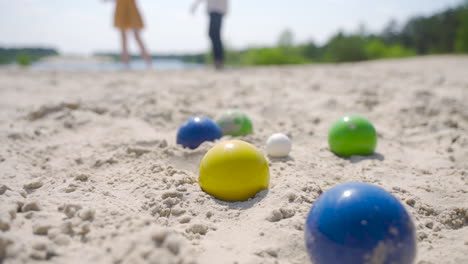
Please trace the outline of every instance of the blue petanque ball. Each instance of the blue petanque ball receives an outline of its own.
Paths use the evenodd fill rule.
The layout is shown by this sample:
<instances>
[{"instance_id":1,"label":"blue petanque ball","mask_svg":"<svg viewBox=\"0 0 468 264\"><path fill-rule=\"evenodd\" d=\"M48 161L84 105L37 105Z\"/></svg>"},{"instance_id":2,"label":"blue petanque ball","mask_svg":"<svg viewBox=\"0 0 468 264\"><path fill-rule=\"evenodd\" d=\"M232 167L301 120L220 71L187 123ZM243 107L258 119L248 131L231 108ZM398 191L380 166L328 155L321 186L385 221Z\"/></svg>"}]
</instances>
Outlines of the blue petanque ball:
<instances>
[{"instance_id":1,"label":"blue petanque ball","mask_svg":"<svg viewBox=\"0 0 468 264\"><path fill-rule=\"evenodd\" d=\"M412 264L416 255L416 247L415 228L410 216L398 199L383 189L374 185L363 183L345 183L337 186L322 194L312 207L307 218L305 226L305 241L310 258L314 264L326 264L335 263L358 264L374 263L383 264Z\"/></svg>"},{"instance_id":2,"label":"blue petanque ball","mask_svg":"<svg viewBox=\"0 0 468 264\"><path fill-rule=\"evenodd\" d=\"M222 132L219 126L215 122L208 118L203 116L196 116L186 120L178 130L177 139L177 144L179 144L186 148L195 149L205 141L213 141L222 137Z\"/></svg>"}]
</instances>

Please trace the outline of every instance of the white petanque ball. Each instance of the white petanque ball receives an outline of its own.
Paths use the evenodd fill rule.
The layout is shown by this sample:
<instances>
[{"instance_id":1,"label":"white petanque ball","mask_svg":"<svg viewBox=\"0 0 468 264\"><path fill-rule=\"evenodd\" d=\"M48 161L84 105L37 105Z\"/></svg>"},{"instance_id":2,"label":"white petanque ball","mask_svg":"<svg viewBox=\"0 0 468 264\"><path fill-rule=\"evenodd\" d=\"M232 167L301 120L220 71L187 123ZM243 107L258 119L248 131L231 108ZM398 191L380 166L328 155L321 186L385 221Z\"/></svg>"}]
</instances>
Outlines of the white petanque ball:
<instances>
[{"instance_id":1,"label":"white petanque ball","mask_svg":"<svg viewBox=\"0 0 468 264\"><path fill-rule=\"evenodd\" d=\"M274 157L286 157L288 156L290 152L292 147L292 143L290 139L285 135L280 133L275 133L277 134L274 134L268 138L267 143L266 150L268 155Z\"/></svg>"}]
</instances>

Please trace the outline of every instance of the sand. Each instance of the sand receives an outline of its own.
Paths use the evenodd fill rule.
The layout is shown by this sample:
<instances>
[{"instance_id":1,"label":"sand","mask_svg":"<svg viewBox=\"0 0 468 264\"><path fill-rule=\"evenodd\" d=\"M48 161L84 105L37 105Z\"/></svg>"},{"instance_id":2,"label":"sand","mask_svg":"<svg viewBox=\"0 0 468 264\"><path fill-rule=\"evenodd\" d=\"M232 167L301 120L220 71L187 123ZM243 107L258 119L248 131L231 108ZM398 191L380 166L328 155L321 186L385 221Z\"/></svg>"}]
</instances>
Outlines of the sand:
<instances>
[{"instance_id":1,"label":"sand","mask_svg":"<svg viewBox=\"0 0 468 264\"><path fill-rule=\"evenodd\" d=\"M347 64L233 69L220 73L208 70L153 72L52 72L2 68L0 75L0 262L17 263L134 263L310 263L304 245L304 222L309 209L321 193L340 183L355 181L373 183L386 189L400 199L415 220L418 243L417 264L468 263L468 57L441 56ZM264 150L267 137L276 132L288 134L294 143L291 155L288 159L269 159L271 177L270 189L245 202L231 203L219 201L202 191L197 184L198 163L213 143L205 143L197 150L186 150L175 144L177 127L188 117L199 114L214 117L226 109L241 109L248 113L254 122L255 134L241 138ZM374 156L343 159L331 154L327 145L327 130L339 116L351 113L363 115L373 122L379 134L377 152Z\"/></svg>"}]
</instances>

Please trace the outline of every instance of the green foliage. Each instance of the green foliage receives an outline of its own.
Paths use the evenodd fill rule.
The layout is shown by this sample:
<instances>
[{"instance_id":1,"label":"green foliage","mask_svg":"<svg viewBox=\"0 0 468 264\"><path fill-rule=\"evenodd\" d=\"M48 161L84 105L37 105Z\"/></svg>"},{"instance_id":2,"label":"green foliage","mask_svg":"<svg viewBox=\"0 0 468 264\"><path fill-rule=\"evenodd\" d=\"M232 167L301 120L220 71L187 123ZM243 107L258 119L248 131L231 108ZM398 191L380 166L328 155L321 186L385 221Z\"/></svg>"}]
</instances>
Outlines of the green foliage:
<instances>
[{"instance_id":1,"label":"green foliage","mask_svg":"<svg viewBox=\"0 0 468 264\"><path fill-rule=\"evenodd\" d=\"M468 3L465 8L461 10L459 14L460 24L459 29L458 27L455 43L455 48L456 52L463 53L468 53Z\"/></svg>"},{"instance_id":2,"label":"green foliage","mask_svg":"<svg viewBox=\"0 0 468 264\"><path fill-rule=\"evenodd\" d=\"M235 61L237 65L276 65L299 64L310 62L303 54L303 49L299 46L294 46L294 34L291 30L287 29L279 35L277 43L278 43L277 47L259 48L251 48L245 51L238 52L232 51L228 52L228 63Z\"/></svg>"},{"instance_id":3,"label":"green foliage","mask_svg":"<svg viewBox=\"0 0 468 264\"><path fill-rule=\"evenodd\" d=\"M55 49L39 48L0 48L0 64L4 64L17 63L21 65L25 63L28 65L35 61L36 61L44 57L49 56L57 55L58 53Z\"/></svg>"},{"instance_id":4,"label":"green foliage","mask_svg":"<svg viewBox=\"0 0 468 264\"><path fill-rule=\"evenodd\" d=\"M249 49L242 57L240 61L242 65L276 65L297 64L301 64L306 63L309 61L301 55L299 49L292 47L278 47L274 48L257 48Z\"/></svg>"},{"instance_id":5,"label":"green foliage","mask_svg":"<svg viewBox=\"0 0 468 264\"><path fill-rule=\"evenodd\" d=\"M386 45L382 40L378 39L373 39L368 42L366 46L366 51L367 55L370 59L393 58L400 58L414 56L417 54L414 50L406 48L400 44L394 44Z\"/></svg>"},{"instance_id":6,"label":"green foliage","mask_svg":"<svg viewBox=\"0 0 468 264\"><path fill-rule=\"evenodd\" d=\"M366 41L363 37L355 35L346 36L342 33L339 33L333 37L325 47L325 51L322 59L325 62L346 62L367 60L369 58L366 52Z\"/></svg>"},{"instance_id":7,"label":"green foliage","mask_svg":"<svg viewBox=\"0 0 468 264\"><path fill-rule=\"evenodd\" d=\"M276 65L301 64L315 62L349 62L385 58L399 58L413 56L417 53L412 49L407 48L398 43L392 44L386 44L381 38L377 37L370 38L358 35L347 35L340 33L332 38L323 48L317 46L312 42L303 45L295 46L281 46L269 48L252 48L242 51L227 51L227 63L233 65Z\"/></svg>"},{"instance_id":8,"label":"green foliage","mask_svg":"<svg viewBox=\"0 0 468 264\"><path fill-rule=\"evenodd\" d=\"M28 53L24 52L22 52L17 55L16 62L17 64L23 67L26 67L31 65L31 59Z\"/></svg>"},{"instance_id":9,"label":"green foliage","mask_svg":"<svg viewBox=\"0 0 468 264\"><path fill-rule=\"evenodd\" d=\"M243 56L244 57L246 52L242 51L227 50L225 53L225 59L227 64L232 65L238 66L242 65Z\"/></svg>"},{"instance_id":10,"label":"green foliage","mask_svg":"<svg viewBox=\"0 0 468 264\"><path fill-rule=\"evenodd\" d=\"M374 39L369 42L366 47L366 51L369 57L369 58L374 59L387 57L386 54L388 52L388 48L386 44L384 42L377 39Z\"/></svg>"},{"instance_id":11,"label":"green foliage","mask_svg":"<svg viewBox=\"0 0 468 264\"><path fill-rule=\"evenodd\" d=\"M453 9L450 9L434 15L426 17L417 17L408 21L395 41L401 42L406 47L414 48L418 54L449 53L455 52L455 40L460 23L459 14L461 7Z\"/></svg>"},{"instance_id":12,"label":"green foliage","mask_svg":"<svg viewBox=\"0 0 468 264\"><path fill-rule=\"evenodd\" d=\"M303 56L308 60L316 62L321 60L322 52L323 54L322 48L321 48L314 43L312 42L310 42L303 45L298 46L299 50L300 49L302 56Z\"/></svg>"},{"instance_id":13,"label":"green foliage","mask_svg":"<svg viewBox=\"0 0 468 264\"><path fill-rule=\"evenodd\" d=\"M241 65L295 64L311 62L347 62L386 58L399 58L417 55L460 52L468 53L468 1L465 1L465 5L449 9L427 17L416 17L408 21L404 26L400 27L396 21L390 21L381 34L376 36L368 35L365 25L361 25L357 34L349 34L339 33L334 36L324 46L319 47L312 43L308 43L301 45L293 46L294 34L288 30L281 32L277 47L258 49L248 49L237 54Z\"/></svg>"}]
</instances>

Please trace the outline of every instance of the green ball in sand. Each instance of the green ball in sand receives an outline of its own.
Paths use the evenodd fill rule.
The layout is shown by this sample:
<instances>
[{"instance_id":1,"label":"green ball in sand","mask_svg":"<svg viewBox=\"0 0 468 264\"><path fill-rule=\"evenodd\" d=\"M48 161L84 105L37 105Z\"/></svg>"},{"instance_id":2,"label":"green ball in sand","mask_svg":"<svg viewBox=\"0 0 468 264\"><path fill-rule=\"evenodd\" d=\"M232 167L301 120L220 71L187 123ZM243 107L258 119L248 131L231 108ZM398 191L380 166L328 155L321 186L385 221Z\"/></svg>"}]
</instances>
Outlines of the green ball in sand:
<instances>
[{"instance_id":1,"label":"green ball in sand","mask_svg":"<svg viewBox=\"0 0 468 264\"><path fill-rule=\"evenodd\" d=\"M244 113L240 111L236 110L229 110L222 114L216 118L216 122L222 130L223 135L240 136L247 135L253 133L253 126L251 121L249 117Z\"/></svg>"},{"instance_id":2,"label":"green ball in sand","mask_svg":"<svg viewBox=\"0 0 468 264\"><path fill-rule=\"evenodd\" d=\"M329 130L328 141L331 151L340 156L347 157L354 155L359 155L364 156L373 154L377 144L377 134L373 125L366 118L356 115L347 115L336 121Z\"/></svg>"}]
</instances>

